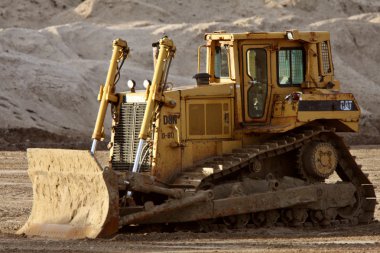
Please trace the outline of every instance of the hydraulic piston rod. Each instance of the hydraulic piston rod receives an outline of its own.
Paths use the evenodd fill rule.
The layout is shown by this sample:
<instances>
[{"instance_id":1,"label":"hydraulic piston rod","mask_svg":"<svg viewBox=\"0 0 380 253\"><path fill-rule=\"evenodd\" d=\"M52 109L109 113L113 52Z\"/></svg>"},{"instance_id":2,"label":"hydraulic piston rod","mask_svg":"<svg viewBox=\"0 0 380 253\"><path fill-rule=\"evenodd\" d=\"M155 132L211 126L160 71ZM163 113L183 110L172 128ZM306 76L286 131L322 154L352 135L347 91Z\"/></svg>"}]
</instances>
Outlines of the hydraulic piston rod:
<instances>
[{"instance_id":1,"label":"hydraulic piston rod","mask_svg":"<svg viewBox=\"0 0 380 253\"><path fill-rule=\"evenodd\" d=\"M119 100L115 93L115 87L118 80L118 76L120 75L120 69L122 64L127 57L129 52L129 49L127 45L127 42L121 39L117 39L113 41L113 52L109 67L105 85L101 85L99 91L98 100L100 103L97 117L94 129L92 136L93 141L91 149L91 154L94 155L96 149L97 141L103 140L104 136L104 121L107 109L108 103L115 103ZM120 67L118 66L120 62Z\"/></svg>"},{"instance_id":2,"label":"hydraulic piston rod","mask_svg":"<svg viewBox=\"0 0 380 253\"><path fill-rule=\"evenodd\" d=\"M164 89L164 85L167 78L171 60L174 56L175 50L175 46L172 40L164 36L159 42L159 51L155 65L154 73L151 86L150 87L149 94L143 120L140 131L139 136L140 139L138 149L136 153L133 169L133 172L138 172L138 168L144 141L149 137L149 131L158 103L166 102L162 94Z\"/></svg>"}]
</instances>

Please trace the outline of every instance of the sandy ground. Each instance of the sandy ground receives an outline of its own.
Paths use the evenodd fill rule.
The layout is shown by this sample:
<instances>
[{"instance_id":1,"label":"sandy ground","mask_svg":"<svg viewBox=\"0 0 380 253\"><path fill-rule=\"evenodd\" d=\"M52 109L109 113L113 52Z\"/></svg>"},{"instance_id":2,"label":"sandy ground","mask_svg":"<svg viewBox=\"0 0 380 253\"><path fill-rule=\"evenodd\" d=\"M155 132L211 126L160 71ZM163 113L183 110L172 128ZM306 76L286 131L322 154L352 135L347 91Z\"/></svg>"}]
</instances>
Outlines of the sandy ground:
<instances>
[{"instance_id":1,"label":"sandy ground","mask_svg":"<svg viewBox=\"0 0 380 253\"><path fill-rule=\"evenodd\" d=\"M133 252L242 252L322 252L326 251L339 252L380 252L380 222L375 222L369 225L363 225L352 227L341 227L320 229L311 228L297 229L280 227L269 229L248 229L231 231L207 233L192 233L188 232L132 234L127 232L117 235L110 239L82 240L63 241L38 238L29 238L13 235L16 230L25 222L31 209L32 201L32 189L27 174L26 152L2 151L0 155L0 252L124 252L128 251ZM363 165L363 170L369 174L369 178L376 186L380 186L380 146L359 146L352 149L353 155L357 156L357 162ZM375 215L377 220L380 220L380 207L377 207ZM380 192L377 188L377 196L380 196Z\"/></svg>"},{"instance_id":2,"label":"sandy ground","mask_svg":"<svg viewBox=\"0 0 380 253\"><path fill-rule=\"evenodd\" d=\"M380 101L378 97L380 93L380 49L377 44L380 39L380 1L374 0L240 0L230 1L210 0L206 1L194 0L58 0L0 0L0 9L0 145L5 142L12 149L22 146L29 139L22 133L28 131L33 133L35 129L46 131L53 138L70 135L89 136L94 124L98 106L96 99L100 84L105 81L107 68L111 54L112 40L119 37L128 41L131 51L122 71L117 91L125 91L127 79L134 79L140 89L144 79L152 79L152 65L151 45L165 34L173 39L177 48L176 56L171 66L169 79L175 86L194 85L196 81L191 77L197 72L197 48L204 43L204 33L222 30L229 32L239 32L282 31L293 29L330 32L333 49L333 57L336 77L341 83L342 91L354 93L362 108L361 134L353 141L357 144L380 144ZM19 135L11 135L7 138L1 132L10 129L14 132L19 131ZM110 126L110 116L106 121L106 126ZM20 144L13 144L22 137Z\"/></svg>"}]
</instances>

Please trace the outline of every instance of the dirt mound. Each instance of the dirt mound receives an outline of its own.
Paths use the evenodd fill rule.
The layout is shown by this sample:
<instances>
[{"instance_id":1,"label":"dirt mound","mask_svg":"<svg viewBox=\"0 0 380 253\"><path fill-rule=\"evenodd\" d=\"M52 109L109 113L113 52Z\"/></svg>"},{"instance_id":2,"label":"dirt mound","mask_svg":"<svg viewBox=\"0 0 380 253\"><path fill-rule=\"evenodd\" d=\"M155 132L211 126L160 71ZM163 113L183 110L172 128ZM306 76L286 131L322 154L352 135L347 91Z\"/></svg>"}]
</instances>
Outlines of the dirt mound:
<instances>
[{"instance_id":1,"label":"dirt mound","mask_svg":"<svg viewBox=\"0 0 380 253\"><path fill-rule=\"evenodd\" d=\"M52 148L64 147L70 149L87 149L90 144L89 138L84 138L80 136L74 136L60 135L36 128L11 128L9 129L0 129L0 150L25 150L29 148L37 147Z\"/></svg>"},{"instance_id":2,"label":"dirt mound","mask_svg":"<svg viewBox=\"0 0 380 253\"><path fill-rule=\"evenodd\" d=\"M380 103L377 97L380 93L380 73L378 69L380 62L380 49L376 46L380 38L380 2L360 0L315 1L311 0L213 1L107 0L70 0L54 1L33 0L17 1L5 0L0 3L0 83L1 87L0 102L0 128L6 129L25 128L36 128L60 135L76 135L90 137L98 106L96 99L99 85L104 82L111 51L112 40L118 37L126 39L131 49L131 53L125 65L117 90L125 90L127 79L134 79L140 89L143 80L152 77L151 43L158 40L163 34L169 35L175 41L178 50L170 72L170 80L179 86L195 83L191 78L195 74L197 65L197 46L203 43L203 33L218 30L225 30L233 32L260 31L278 31L289 29L312 30L329 30L332 35L333 54L336 76L342 83L342 90L355 93L363 110L363 140L378 140L380 113L377 109ZM111 119L106 119L108 126Z\"/></svg>"},{"instance_id":3,"label":"dirt mound","mask_svg":"<svg viewBox=\"0 0 380 253\"><path fill-rule=\"evenodd\" d=\"M48 26L50 24L49 21L52 17L65 10L75 7L84 0L25 0L21 1L7 0L2 0L0 3L0 27L4 28L11 27L17 27L36 28Z\"/></svg>"}]
</instances>

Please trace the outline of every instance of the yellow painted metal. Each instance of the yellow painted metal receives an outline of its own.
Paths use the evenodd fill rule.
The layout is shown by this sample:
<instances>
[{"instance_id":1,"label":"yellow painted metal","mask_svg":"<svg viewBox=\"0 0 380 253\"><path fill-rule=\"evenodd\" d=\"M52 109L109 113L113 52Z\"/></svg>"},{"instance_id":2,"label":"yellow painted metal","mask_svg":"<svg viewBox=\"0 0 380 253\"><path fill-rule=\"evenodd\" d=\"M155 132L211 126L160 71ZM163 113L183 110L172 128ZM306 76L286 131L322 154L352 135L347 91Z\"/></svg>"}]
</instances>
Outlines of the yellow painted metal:
<instances>
[{"instance_id":1,"label":"yellow painted metal","mask_svg":"<svg viewBox=\"0 0 380 253\"><path fill-rule=\"evenodd\" d=\"M359 117L357 117L361 114L357 111L310 111L306 112L298 112L297 117L298 120L302 122L310 122L317 119L336 119L349 122L358 122Z\"/></svg>"},{"instance_id":2,"label":"yellow painted metal","mask_svg":"<svg viewBox=\"0 0 380 253\"><path fill-rule=\"evenodd\" d=\"M44 236L49 237L71 239L105 237L117 232L119 224L118 199L118 191L117 178L111 170L103 171L99 164L89 151L79 150L47 149L27 149L28 163L28 173L32 182L33 190L33 202L32 211L27 222L18 232L20 234Z\"/></svg>"},{"instance_id":3,"label":"yellow painted metal","mask_svg":"<svg viewBox=\"0 0 380 253\"><path fill-rule=\"evenodd\" d=\"M126 41L119 39L113 40L113 51L109 67L105 85L100 88L98 99L100 99L100 103L97 117L95 125L92 136L92 138L99 141L104 138L104 121L107 109L108 103L113 102L111 103L116 103L118 99L115 93L115 76L117 72L117 67L119 62L127 57L129 50L128 46Z\"/></svg>"},{"instance_id":4,"label":"yellow painted metal","mask_svg":"<svg viewBox=\"0 0 380 253\"><path fill-rule=\"evenodd\" d=\"M149 131L153 118L154 112L158 103L162 101L163 97L163 80L165 73L165 69L168 68L167 64L169 64L171 60L174 56L175 50L175 46L172 40L164 36L159 42L159 52L156 63L152 83L150 87L149 95L147 100L147 104L139 136L139 138L144 140L149 137Z\"/></svg>"},{"instance_id":5,"label":"yellow painted metal","mask_svg":"<svg viewBox=\"0 0 380 253\"><path fill-rule=\"evenodd\" d=\"M181 158L181 169L184 170L193 166L193 146L191 141L188 141L184 147L183 148Z\"/></svg>"},{"instance_id":6,"label":"yellow painted metal","mask_svg":"<svg viewBox=\"0 0 380 253\"><path fill-rule=\"evenodd\" d=\"M201 161L207 158L212 156L216 156L218 151L218 144L221 140L191 140L192 146L192 152L193 150L192 156L193 164L197 164L197 162Z\"/></svg>"},{"instance_id":7,"label":"yellow painted metal","mask_svg":"<svg viewBox=\"0 0 380 253\"><path fill-rule=\"evenodd\" d=\"M199 74L201 72L200 67L201 69L201 48L207 48L207 45L202 45L198 47L198 66L197 68Z\"/></svg>"},{"instance_id":8,"label":"yellow painted metal","mask_svg":"<svg viewBox=\"0 0 380 253\"><path fill-rule=\"evenodd\" d=\"M170 96L175 101L178 106L172 107L166 106L162 106L157 116L157 119L155 123L155 128L153 144L153 152L152 173L159 180L166 183L170 182L181 170L181 161L183 134L181 130L180 119L182 115L179 104L180 104L180 91L167 91L164 96Z\"/></svg>"},{"instance_id":9,"label":"yellow painted metal","mask_svg":"<svg viewBox=\"0 0 380 253\"><path fill-rule=\"evenodd\" d=\"M218 98L233 97L234 95L234 85L232 84L219 84L217 85L207 85L194 87L190 89L186 89L181 91L181 95L185 100L190 99L196 98L200 99L205 98L211 98L209 97Z\"/></svg>"},{"instance_id":10,"label":"yellow painted metal","mask_svg":"<svg viewBox=\"0 0 380 253\"><path fill-rule=\"evenodd\" d=\"M224 40L228 41L247 40L287 40L286 36L286 32L248 32L244 33L209 33L205 34L205 40ZM301 40L305 42L314 43L320 42L322 41L329 40L330 36L329 32L322 31L310 32L304 32L293 30L294 35L295 33L299 34L295 36L294 40Z\"/></svg>"},{"instance_id":11,"label":"yellow painted metal","mask_svg":"<svg viewBox=\"0 0 380 253\"><path fill-rule=\"evenodd\" d=\"M273 106L273 116L274 118L285 117L296 117L297 115L298 107L297 102L288 101L282 100L284 101L276 101Z\"/></svg>"},{"instance_id":12,"label":"yellow painted metal","mask_svg":"<svg viewBox=\"0 0 380 253\"><path fill-rule=\"evenodd\" d=\"M222 155L226 153L230 153L234 150L232 149L237 149L242 147L242 140L229 140L227 141L222 141L217 143L217 153L218 155Z\"/></svg>"},{"instance_id":13,"label":"yellow painted metal","mask_svg":"<svg viewBox=\"0 0 380 253\"><path fill-rule=\"evenodd\" d=\"M232 124L233 114L231 108L232 101L228 98L217 98L209 97L211 98L195 99L188 99L186 102L186 112L187 122L186 124L187 128L186 135L187 139L197 139L232 138Z\"/></svg>"}]
</instances>

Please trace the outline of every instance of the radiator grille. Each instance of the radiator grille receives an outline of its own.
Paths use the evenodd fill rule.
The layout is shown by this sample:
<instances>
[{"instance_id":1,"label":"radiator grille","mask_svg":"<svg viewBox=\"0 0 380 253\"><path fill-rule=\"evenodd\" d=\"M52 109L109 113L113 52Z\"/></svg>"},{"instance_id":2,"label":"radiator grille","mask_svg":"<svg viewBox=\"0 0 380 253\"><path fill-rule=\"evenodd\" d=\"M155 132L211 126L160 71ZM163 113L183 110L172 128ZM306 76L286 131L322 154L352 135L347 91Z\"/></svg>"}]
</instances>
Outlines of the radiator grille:
<instances>
[{"instance_id":1,"label":"radiator grille","mask_svg":"<svg viewBox=\"0 0 380 253\"><path fill-rule=\"evenodd\" d=\"M115 127L114 142L112 160L112 166L114 170L132 170L136 153L138 147L139 139L138 137L141 126L143 120L146 104L144 103L122 103L120 107L120 113L119 124ZM147 145L143 150L140 171L145 171L150 169L150 149Z\"/></svg>"},{"instance_id":2,"label":"radiator grille","mask_svg":"<svg viewBox=\"0 0 380 253\"><path fill-rule=\"evenodd\" d=\"M330 73L331 73L330 63L329 50L328 46L327 41L323 41L321 45L322 53L322 61L323 71L325 74Z\"/></svg>"}]
</instances>

